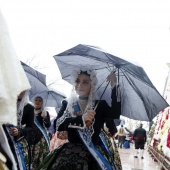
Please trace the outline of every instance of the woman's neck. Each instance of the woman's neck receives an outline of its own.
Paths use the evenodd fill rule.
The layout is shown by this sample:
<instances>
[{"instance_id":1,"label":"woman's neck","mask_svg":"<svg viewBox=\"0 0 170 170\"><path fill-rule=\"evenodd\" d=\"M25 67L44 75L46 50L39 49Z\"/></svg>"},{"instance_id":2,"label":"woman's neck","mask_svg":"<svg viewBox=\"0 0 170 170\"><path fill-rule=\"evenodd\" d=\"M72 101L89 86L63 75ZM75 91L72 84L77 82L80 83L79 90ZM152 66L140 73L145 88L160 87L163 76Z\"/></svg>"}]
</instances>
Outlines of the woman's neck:
<instances>
[{"instance_id":1,"label":"woman's neck","mask_svg":"<svg viewBox=\"0 0 170 170\"><path fill-rule=\"evenodd\" d=\"M78 102L82 111L84 112L86 108L88 101L88 96L79 96Z\"/></svg>"},{"instance_id":2,"label":"woman's neck","mask_svg":"<svg viewBox=\"0 0 170 170\"><path fill-rule=\"evenodd\" d=\"M79 99L82 100L88 100L88 96L79 96Z\"/></svg>"},{"instance_id":3,"label":"woman's neck","mask_svg":"<svg viewBox=\"0 0 170 170\"><path fill-rule=\"evenodd\" d=\"M88 96L79 96L79 99L78 99L81 104L87 104L88 100Z\"/></svg>"},{"instance_id":4,"label":"woman's neck","mask_svg":"<svg viewBox=\"0 0 170 170\"><path fill-rule=\"evenodd\" d=\"M34 108L34 113L36 114L40 112L41 112L41 108L36 108L38 109Z\"/></svg>"}]
</instances>

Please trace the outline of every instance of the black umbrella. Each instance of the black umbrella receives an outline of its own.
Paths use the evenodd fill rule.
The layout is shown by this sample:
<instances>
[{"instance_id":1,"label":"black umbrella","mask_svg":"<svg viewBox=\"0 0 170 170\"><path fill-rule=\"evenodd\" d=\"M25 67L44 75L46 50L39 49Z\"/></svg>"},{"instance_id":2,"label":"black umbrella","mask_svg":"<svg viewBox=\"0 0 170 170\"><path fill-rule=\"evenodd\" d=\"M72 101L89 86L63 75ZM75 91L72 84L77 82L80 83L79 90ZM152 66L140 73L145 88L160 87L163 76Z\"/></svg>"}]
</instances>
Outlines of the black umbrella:
<instances>
[{"instance_id":1,"label":"black umbrella","mask_svg":"<svg viewBox=\"0 0 170 170\"><path fill-rule=\"evenodd\" d=\"M43 74L34 69L21 61L21 65L22 65L24 70L31 85L30 95L29 95L31 102L37 96L41 96L43 99L44 103L44 107L56 107L54 108L59 109L61 106L61 101L66 98L65 96L58 93L54 91L48 89L48 87L46 85L46 75Z\"/></svg>"},{"instance_id":2,"label":"black umbrella","mask_svg":"<svg viewBox=\"0 0 170 170\"><path fill-rule=\"evenodd\" d=\"M21 65L22 65L28 79L31 86L30 93L30 98L31 98L36 94L41 92L44 91L48 90L47 86L46 85L46 75L43 74L34 69L21 61Z\"/></svg>"},{"instance_id":3,"label":"black umbrella","mask_svg":"<svg viewBox=\"0 0 170 170\"><path fill-rule=\"evenodd\" d=\"M35 97L39 96L43 98L44 106L45 107L55 107L57 109L61 107L62 99L63 101L66 97L54 91L50 90L46 90L44 91L43 91L39 93L38 93L31 97L31 101L32 101L36 98Z\"/></svg>"},{"instance_id":4,"label":"black umbrella","mask_svg":"<svg viewBox=\"0 0 170 170\"><path fill-rule=\"evenodd\" d=\"M25 62L20 61L22 66L23 66L24 71L27 73L28 73L36 78L43 84L46 86L46 75L43 74L36 70L24 63Z\"/></svg>"},{"instance_id":5,"label":"black umbrella","mask_svg":"<svg viewBox=\"0 0 170 170\"><path fill-rule=\"evenodd\" d=\"M105 80L107 76L112 70L116 71L116 74L118 78L119 87L121 95L121 106L122 110L121 112L123 116L136 120L147 121L151 121L160 111L168 106L168 104L156 89L150 80L145 72L142 67L136 65L115 56L105 52L95 47L86 45L78 45L66 51L54 56L61 73L63 79L70 82L70 74L73 69L78 65L91 65L91 67L97 71L99 83L98 85L99 87L99 95L102 93L106 86ZM102 98L106 100L110 103L110 97L111 91L108 87Z\"/></svg>"}]
</instances>

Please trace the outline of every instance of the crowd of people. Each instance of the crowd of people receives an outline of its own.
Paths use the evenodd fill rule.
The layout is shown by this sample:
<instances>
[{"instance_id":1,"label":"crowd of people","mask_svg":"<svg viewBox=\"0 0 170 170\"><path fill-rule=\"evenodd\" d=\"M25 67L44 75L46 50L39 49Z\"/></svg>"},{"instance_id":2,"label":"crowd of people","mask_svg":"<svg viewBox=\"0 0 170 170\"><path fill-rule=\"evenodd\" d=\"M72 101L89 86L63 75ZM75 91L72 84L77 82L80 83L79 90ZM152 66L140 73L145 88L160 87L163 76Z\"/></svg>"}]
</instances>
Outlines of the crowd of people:
<instances>
[{"instance_id":1,"label":"crowd of people","mask_svg":"<svg viewBox=\"0 0 170 170\"><path fill-rule=\"evenodd\" d=\"M122 166L118 150L118 148L130 148L130 136L132 135L135 145L135 158L138 158L139 148L141 159L144 159L143 154L146 141L146 130L142 128L142 125L134 131L133 135L129 133L125 135L125 130L129 131L122 126L118 130L114 122L115 119L119 119L121 114L121 103L118 99L120 96L117 84L117 79L115 73L111 72L106 79L110 84L111 92L110 96L112 100L111 103L111 107L105 100L101 100L97 94L97 76L96 71L89 67L78 66L72 70L71 76L73 84L72 92L68 98L62 101L62 105L52 125L51 124L49 112L45 110L45 99L41 96L36 96L32 104L29 99L29 94L30 86L19 61L14 64L12 58L17 58L14 54L14 50L10 42L7 32L4 26L0 33L1 37L6 44L4 45L3 50L4 55L2 55L5 62L1 62L1 65L9 71L6 73L0 80L6 83L0 83L2 89L0 99L2 102L3 107L1 111L4 118L1 122L4 134L13 156L16 166L18 170L75 170L122 170ZM0 169L4 170L13 169L12 162L0 142ZM17 115L17 124L15 124L12 115ZM1 25L5 25L0 12ZM14 78L9 70L14 71L16 76ZM53 126L54 131L49 133L50 126ZM114 139L118 134L118 146ZM10 115L6 117L6 112ZM8 55L8 61L5 60ZM15 103L17 107L17 111L15 108ZM4 64L8 63L8 67ZM9 116L12 120L8 120ZM16 92L22 92L19 94ZM11 55L11 60L9 59Z\"/></svg>"},{"instance_id":2,"label":"crowd of people","mask_svg":"<svg viewBox=\"0 0 170 170\"><path fill-rule=\"evenodd\" d=\"M36 96L34 99L33 106L29 101L29 90L23 91L18 95L17 104L17 126L10 124L4 124L3 127L16 162L19 170L25 169L32 170L50 169L51 170L55 169L59 170L68 169L81 170L96 169L121 170L122 168L119 153L117 147L130 149L130 138L129 134L125 134L128 130L121 126L118 130L114 123L114 119L119 119L121 112L121 106L119 102L117 102L116 89L116 75L112 72L107 78L111 85L112 91L111 96L112 100L112 104L110 107L105 100L99 100L96 91L97 78L94 70L80 66L80 68L73 70L72 78L74 83L72 91L69 97L62 101L62 105L56 117L53 122L53 134L49 135L48 129L51 125L49 112L44 110L44 99L40 96ZM141 157L143 160L143 151L146 140L146 132L141 126L134 131L133 138L135 142L135 158L137 158L138 149L141 148ZM114 138L118 134L118 145L116 145Z\"/></svg>"},{"instance_id":3,"label":"crowd of people","mask_svg":"<svg viewBox=\"0 0 170 170\"><path fill-rule=\"evenodd\" d=\"M10 124L4 124L3 127L16 162L18 169L28 169L32 170L37 169L69 169L67 168L76 170L83 169L110 169L121 170L122 168L120 158L117 150L117 146L112 140L117 132L117 129L114 123L114 119L118 119L121 113L121 108L120 103L117 102L116 89L116 75L112 72L107 78L111 85L112 91L111 97L112 101L111 108L105 100L99 100L96 91L97 80L96 73L94 70L80 66L80 68L76 68L73 72L72 76L73 82L73 89L70 96L62 102L62 106L57 116L54 121L54 135L53 133L50 139L48 129L51 125L49 113L44 110L43 99L41 96L36 96L32 106L29 101L29 90L24 91L18 95L17 104L17 126ZM59 142L60 139L63 142Z\"/></svg>"}]
</instances>

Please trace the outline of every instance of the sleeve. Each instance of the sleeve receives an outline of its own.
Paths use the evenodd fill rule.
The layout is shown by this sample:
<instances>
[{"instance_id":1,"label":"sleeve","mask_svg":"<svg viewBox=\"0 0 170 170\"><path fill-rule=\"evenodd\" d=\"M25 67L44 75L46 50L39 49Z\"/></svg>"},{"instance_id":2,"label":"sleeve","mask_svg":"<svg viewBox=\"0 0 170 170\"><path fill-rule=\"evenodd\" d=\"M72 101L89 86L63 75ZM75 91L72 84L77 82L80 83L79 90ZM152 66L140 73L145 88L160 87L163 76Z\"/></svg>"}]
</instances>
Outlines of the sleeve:
<instances>
[{"instance_id":1,"label":"sleeve","mask_svg":"<svg viewBox=\"0 0 170 170\"><path fill-rule=\"evenodd\" d=\"M17 139L23 136L26 136L32 132L34 125L34 107L31 105L29 104L24 107L24 108L22 124L24 125L25 124L26 126L22 128L19 128L19 136L18 134Z\"/></svg>"},{"instance_id":2,"label":"sleeve","mask_svg":"<svg viewBox=\"0 0 170 170\"><path fill-rule=\"evenodd\" d=\"M121 100L119 103L117 100L117 87L115 86L112 90L112 94L111 95L112 101L111 106L112 104L111 109L112 114L113 118L114 119L119 119L121 114Z\"/></svg>"},{"instance_id":3,"label":"sleeve","mask_svg":"<svg viewBox=\"0 0 170 170\"><path fill-rule=\"evenodd\" d=\"M117 129L115 125L114 120L109 118L105 118L106 127L107 127L110 134L113 135L117 133Z\"/></svg>"},{"instance_id":4,"label":"sleeve","mask_svg":"<svg viewBox=\"0 0 170 170\"><path fill-rule=\"evenodd\" d=\"M102 102L101 100L101 105L99 105L98 110L95 111L98 112L102 112L102 118L104 118L104 122L106 123L106 127L108 128L108 132L112 135L115 135L113 134L117 133L117 129L114 121L114 111L108 104L104 99ZM97 117L97 114L96 115Z\"/></svg>"},{"instance_id":5,"label":"sleeve","mask_svg":"<svg viewBox=\"0 0 170 170\"><path fill-rule=\"evenodd\" d=\"M66 109L67 105L67 101L65 100L63 100L62 103L62 105L59 112L58 113L56 119L60 118L63 114Z\"/></svg>"},{"instance_id":6,"label":"sleeve","mask_svg":"<svg viewBox=\"0 0 170 170\"><path fill-rule=\"evenodd\" d=\"M34 107L31 105L29 104L24 107L22 122L23 126L25 123L26 127L33 127L34 125Z\"/></svg>"},{"instance_id":7,"label":"sleeve","mask_svg":"<svg viewBox=\"0 0 170 170\"><path fill-rule=\"evenodd\" d=\"M43 120L44 124L46 128L49 128L51 124L50 120L50 116L48 111L47 110L47 115Z\"/></svg>"},{"instance_id":8,"label":"sleeve","mask_svg":"<svg viewBox=\"0 0 170 170\"><path fill-rule=\"evenodd\" d=\"M67 101L65 100L63 100L62 103L62 105L59 112L58 111L57 116L54 121L54 131L56 131L56 122L63 114L66 109L67 105Z\"/></svg>"}]
</instances>

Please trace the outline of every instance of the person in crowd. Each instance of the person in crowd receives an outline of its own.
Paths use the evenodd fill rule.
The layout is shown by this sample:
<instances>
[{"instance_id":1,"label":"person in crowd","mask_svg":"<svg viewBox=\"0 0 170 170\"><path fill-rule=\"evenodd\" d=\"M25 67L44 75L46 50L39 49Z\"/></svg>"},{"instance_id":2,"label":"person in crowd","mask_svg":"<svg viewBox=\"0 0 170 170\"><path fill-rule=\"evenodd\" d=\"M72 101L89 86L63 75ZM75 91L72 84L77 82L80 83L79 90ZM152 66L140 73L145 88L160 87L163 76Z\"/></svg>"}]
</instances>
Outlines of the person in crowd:
<instances>
[{"instance_id":1,"label":"person in crowd","mask_svg":"<svg viewBox=\"0 0 170 170\"><path fill-rule=\"evenodd\" d=\"M10 140L13 146L12 148L13 152L15 155L16 160L18 163L18 169L29 169L33 170L37 168L38 166L47 155L49 152L49 139L46 130L50 125L50 120L49 113L45 111L43 111L43 99L39 96L35 98L34 102L34 106L32 106L29 102L28 91L24 92L22 92L18 97L18 108L17 119L18 125L19 126L15 127L12 125L6 125L8 131L10 135Z\"/></svg>"},{"instance_id":2,"label":"person in crowd","mask_svg":"<svg viewBox=\"0 0 170 170\"><path fill-rule=\"evenodd\" d=\"M133 136L133 139L135 143L135 153L134 157L137 158L138 158L138 153L140 153L140 155L141 159L144 159L143 155L144 153L144 149L145 143L147 139L146 131L143 127L143 123L142 125L141 123L139 127L135 129ZM140 152L139 151L140 148Z\"/></svg>"},{"instance_id":3,"label":"person in crowd","mask_svg":"<svg viewBox=\"0 0 170 170\"><path fill-rule=\"evenodd\" d=\"M125 149L129 149L130 147L130 139L129 134L126 134L125 141L123 145L123 146Z\"/></svg>"},{"instance_id":4,"label":"person in crowd","mask_svg":"<svg viewBox=\"0 0 170 170\"><path fill-rule=\"evenodd\" d=\"M16 161L18 170L23 169L30 169L31 167L30 158L31 154L30 149L30 145L28 141L32 138L32 134L34 125L34 108L29 102L29 95L28 97L29 90L21 92L18 96L17 103L17 126L15 126L11 124L4 124L3 126L4 130L6 133L10 147ZM24 157L24 150L26 151L26 155Z\"/></svg>"},{"instance_id":5,"label":"person in crowd","mask_svg":"<svg viewBox=\"0 0 170 170\"><path fill-rule=\"evenodd\" d=\"M49 137L47 132L47 128L49 128L51 124L50 120L50 116L48 112L44 110L44 102L42 97L40 96L36 96L34 100L34 112L35 116L34 123L34 134L32 143L31 147L32 151L32 168L35 169L38 167L38 166L47 155L50 151L50 142Z\"/></svg>"},{"instance_id":6,"label":"person in crowd","mask_svg":"<svg viewBox=\"0 0 170 170\"><path fill-rule=\"evenodd\" d=\"M125 129L128 133L130 138L131 137L133 136L133 133L126 127L125 128Z\"/></svg>"},{"instance_id":7,"label":"person in crowd","mask_svg":"<svg viewBox=\"0 0 170 170\"><path fill-rule=\"evenodd\" d=\"M97 89L97 81L96 72L90 68L79 66L81 67L74 69L71 75L73 82L73 89L68 101L66 109L62 115L56 121L56 131L67 131L68 135L68 142L62 145L58 148L52 151L44 160L37 169L48 169L53 170L55 169L60 170L67 169L71 170L106 169L116 169L122 165L116 165L114 161L113 151L109 140L108 141L109 137L113 137L117 131L116 127L114 123L114 119L118 119L120 115L121 107L119 102L117 102L116 89L116 76L113 72L107 77L107 81L111 81L110 82L112 89L112 106L110 107L105 100L97 100L96 87ZM104 123L108 129L108 134L103 133ZM105 134L108 137L108 138L105 138Z\"/></svg>"},{"instance_id":8,"label":"person in crowd","mask_svg":"<svg viewBox=\"0 0 170 170\"><path fill-rule=\"evenodd\" d=\"M125 134L123 125L122 124L118 131L118 147L122 148L123 144L124 144L125 138L124 134Z\"/></svg>"}]
</instances>

